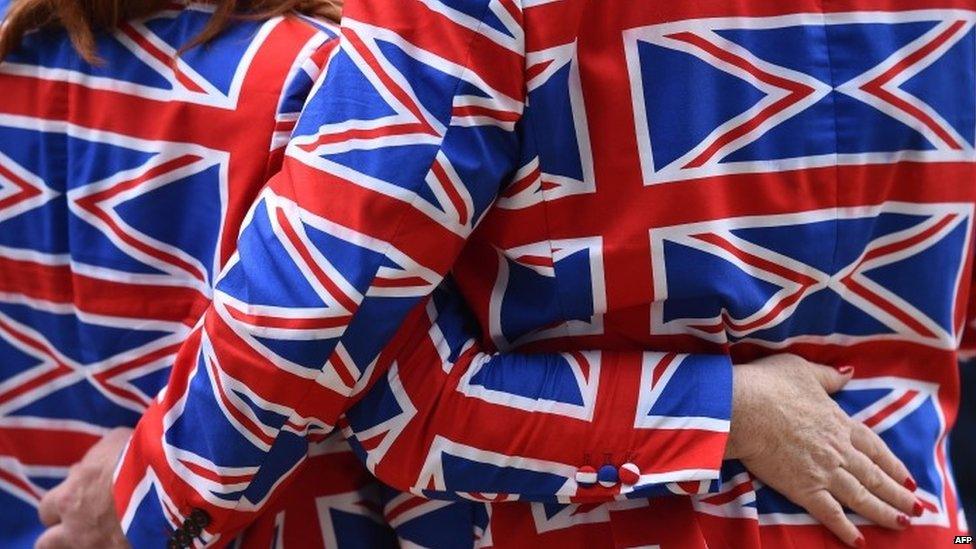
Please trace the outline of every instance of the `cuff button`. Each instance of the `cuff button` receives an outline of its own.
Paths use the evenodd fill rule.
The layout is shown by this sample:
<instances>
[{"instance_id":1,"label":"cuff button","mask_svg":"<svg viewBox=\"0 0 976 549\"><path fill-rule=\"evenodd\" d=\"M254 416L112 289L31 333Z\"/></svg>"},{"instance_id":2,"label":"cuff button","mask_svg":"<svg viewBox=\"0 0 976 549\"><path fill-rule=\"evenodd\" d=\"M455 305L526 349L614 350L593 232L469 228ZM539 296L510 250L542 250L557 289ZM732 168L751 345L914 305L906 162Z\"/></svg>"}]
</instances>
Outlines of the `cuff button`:
<instances>
[{"instance_id":1,"label":"cuff button","mask_svg":"<svg viewBox=\"0 0 976 549\"><path fill-rule=\"evenodd\" d=\"M597 472L592 466L582 466L577 471L575 477L577 484L583 487L589 487L594 485L597 481Z\"/></svg>"},{"instance_id":2,"label":"cuff button","mask_svg":"<svg viewBox=\"0 0 976 549\"><path fill-rule=\"evenodd\" d=\"M627 462L621 466L618 471L618 475L621 483L627 486L634 486L640 479L640 470L635 464Z\"/></svg>"},{"instance_id":3,"label":"cuff button","mask_svg":"<svg viewBox=\"0 0 976 549\"><path fill-rule=\"evenodd\" d=\"M193 509L188 518L188 521L198 526L201 530L209 525L211 521L210 516L202 509L197 508Z\"/></svg>"},{"instance_id":4,"label":"cuff button","mask_svg":"<svg viewBox=\"0 0 976 549\"><path fill-rule=\"evenodd\" d=\"M178 545L175 546L181 548L189 547L192 542L192 539L188 533L183 530L177 530L173 535L170 542L174 542Z\"/></svg>"},{"instance_id":5,"label":"cuff button","mask_svg":"<svg viewBox=\"0 0 976 549\"><path fill-rule=\"evenodd\" d=\"M184 523L183 528L187 533L193 537L199 536L202 532L202 527L194 522L189 520Z\"/></svg>"},{"instance_id":6,"label":"cuff button","mask_svg":"<svg viewBox=\"0 0 976 549\"><path fill-rule=\"evenodd\" d=\"M618 473L617 468L609 464L601 466L597 473L597 480L601 486L609 488L615 486L618 481Z\"/></svg>"}]
</instances>

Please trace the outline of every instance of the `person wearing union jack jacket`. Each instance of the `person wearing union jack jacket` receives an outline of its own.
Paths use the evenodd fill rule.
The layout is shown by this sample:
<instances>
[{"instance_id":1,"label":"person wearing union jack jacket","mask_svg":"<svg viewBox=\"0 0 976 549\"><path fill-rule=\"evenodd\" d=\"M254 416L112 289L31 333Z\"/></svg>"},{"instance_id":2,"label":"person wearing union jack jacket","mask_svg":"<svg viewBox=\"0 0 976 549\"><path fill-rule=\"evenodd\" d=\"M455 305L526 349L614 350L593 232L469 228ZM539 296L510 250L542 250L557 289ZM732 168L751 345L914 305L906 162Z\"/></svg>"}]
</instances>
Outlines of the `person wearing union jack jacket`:
<instances>
[{"instance_id":1,"label":"person wearing union jack jacket","mask_svg":"<svg viewBox=\"0 0 976 549\"><path fill-rule=\"evenodd\" d=\"M59 491L54 487L105 434L95 452L126 435L110 428L133 425L168 378L168 363L210 299L210 277L227 258L247 206L281 162L285 143L300 109L337 38L338 7L329 1L222 2L219 6L165 2L39 2L17 0L0 36L0 243L0 524L0 548L13 549L47 545L53 538L41 536L58 518L38 515L38 506ZM312 436L304 472L323 482L291 486L234 541L244 547L267 547L276 539L354 539L375 547L394 546L394 537L379 513L364 506L355 519L333 524L292 520L283 528L281 518L316 514L316 506L347 508L351 503L381 505L381 488L344 443ZM166 62L175 50L201 42L207 48L188 50L174 66ZM250 20L229 19L233 7L250 12ZM101 501L111 502L110 492L102 487ZM86 544L88 532L69 541ZM1 2L0 18L9 7Z\"/></svg>"},{"instance_id":2,"label":"person wearing union jack jacket","mask_svg":"<svg viewBox=\"0 0 976 549\"><path fill-rule=\"evenodd\" d=\"M572 0L359 0L346 4L341 39L294 129L284 163L251 209L202 322L179 350L170 386L142 418L120 462L114 491L129 539L162 544L142 536L181 519L200 528L184 545L220 545L299 460L302 434L341 426L379 478L419 496L470 498L472 512L450 515L472 525L468 546L645 546L706 547L941 546L966 533L946 455L946 436L958 408L957 354L971 281L976 113L973 95L976 3L956 0L761 0L658 3ZM422 303L451 269L458 287L477 319L486 351L566 352L542 371L485 353L439 323L453 311ZM408 529L409 507L423 508L426 500L404 494L387 501L387 516ZM399 352L441 358L441 370L400 363ZM396 330L432 321L423 337ZM576 351L588 347L635 352L632 356Z\"/></svg>"},{"instance_id":3,"label":"person wearing union jack jacket","mask_svg":"<svg viewBox=\"0 0 976 549\"><path fill-rule=\"evenodd\" d=\"M70 481L92 469L86 463L117 457L111 447L128 439L127 430L110 427L133 425L167 379L169 363L211 297L210 278L228 258L247 207L270 174L280 169L283 148L300 108L337 39L335 26L287 11L338 16L337 6L327 2L205 5L149 2L121 5L112 2L49 4L18 1L0 39L0 84L11 94L0 108L0 183L3 189L0 295L0 499L7 509L0 523L0 547L107 546L125 543L117 526L103 532L84 523L84 531L67 538L76 516L66 510L92 494L109 503L109 493L97 481L80 485ZM386 494L340 437L310 429L303 444L302 465L276 479L279 485L234 541L238 546L386 546L395 540L380 511ZM464 318L459 314L438 325L445 333L461 334ZM522 363L546 367L564 357L539 355ZM158 123L117 115L128 111L153 112ZM181 530L171 525L153 534L157 541L172 538ZM233 10L249 11L249 20L229 20ZM440 356L416 355L440 368ZM59 20L38 30L37 21ZM430 324L417 324L425 337ZM248 140L236 137L247 128Z\"/></svg>"}]
</instances>

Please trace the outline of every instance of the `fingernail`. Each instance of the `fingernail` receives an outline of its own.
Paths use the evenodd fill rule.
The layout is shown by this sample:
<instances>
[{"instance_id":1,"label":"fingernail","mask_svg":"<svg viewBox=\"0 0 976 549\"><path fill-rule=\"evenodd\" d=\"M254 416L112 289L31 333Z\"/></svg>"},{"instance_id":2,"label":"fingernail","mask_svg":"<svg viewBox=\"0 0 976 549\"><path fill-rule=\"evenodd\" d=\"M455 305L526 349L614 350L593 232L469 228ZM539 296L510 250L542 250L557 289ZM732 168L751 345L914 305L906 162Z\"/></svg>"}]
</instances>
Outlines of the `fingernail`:
<instances>
[{"instance_id":1,"label":"fingernail","mask_svg":"<svg viewBox=\"0 0 976 549\"><path fill-rule=\"evenodd\" d=\"M922 504L919 500L916 500L912 508L912 512L915 517L918 517L922 515L924 511L924 508Z\"/></svg>"},{"instance_id":2,"label":"fingernail","mask_svg":"<svg viewBox=\"0 0 976 549\"><path fill-rule=\"evenodd\" d=\"M898 515L897 519L896 520L898 524L902 527L906 527L910 525L910 518L905 515Z\"/></svg>"},{"instance_id":3,"label":"fingernail","mask_svg":"<svg viewBox=\"0 0 976 549\"><path fill-rule=\"evenodd\" d=\"M915 480L910 476L905 479L903 486L907 489L913 492L917 490L917 484Z\"/></svg>"},{"instance_id":4,"label":"fingernail","mask_svg":"<svg viewBox=\"0 0 976 549\"><path fill-rule=\"evenodd\" d=\"M854 367L849 365L846 365L839 368L838 372L845 376L850 375L854 372Z\"/></svg>"},{"instance_id":5,"label":"fingernail","mask_svg":"<svg viewBox=\"0 0 976 549\"><path fill-rule=\"evenodd\" d=\"M863 536L859 536L854 542L854 547L859 548L864 548L866 545L865 540Z\"/></svg>"}]
</instances>

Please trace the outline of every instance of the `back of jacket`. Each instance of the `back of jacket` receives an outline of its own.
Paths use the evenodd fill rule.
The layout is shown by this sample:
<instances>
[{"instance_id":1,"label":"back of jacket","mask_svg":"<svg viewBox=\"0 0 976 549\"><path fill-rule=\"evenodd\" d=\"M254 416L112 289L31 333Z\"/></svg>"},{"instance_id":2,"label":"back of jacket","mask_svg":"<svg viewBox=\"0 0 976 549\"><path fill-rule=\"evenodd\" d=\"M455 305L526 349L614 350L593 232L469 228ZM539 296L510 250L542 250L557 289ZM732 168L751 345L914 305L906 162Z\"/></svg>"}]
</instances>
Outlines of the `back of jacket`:
<instances>
[{"instance_id":1,"label":"back of jacket","mask_svg":"<svg viewBox=\"0 0 976 549\"><path fill-rule=\"evenodd\" d=\"M335 29L294 15L266 21L236 21L214 41L185 53L173 64L170 57L208 23L211 7L175 4L170 9L98 37L99 66L91 66L77 55L63 31L35 32L0 67L0 507L0 546L31 547L41 528L35 507L43 491L62 481L68 470L108 428L133 425L166 382L174 354L211 299L213 279L232 252L240 222L268 176L280 167L282 148L334 41Z\"/></svg>"},{"instance_id":2,"label":"back of jacket","mask_svg":"<svg viewBox=\"0 0 976 549\"><path fill-rule=\"evenodd\" d=\"M973 217L976 194L976 77L976 3L950 0L595 2L588 1L523 2L527 100L520 127L518 173L463 252L455 274L498 348L554 349L604 347L729 354L735 362L788 351L823 364L855 366L858 377L836 398L846 412L874 429L913 472L927 511L897 543L936 543L961 526L944 438L957 412L957 350L964 326L971 277ZM789 527L814 521L768 487L755 486L735 463L726 463L721 496L699 499L695 510L711 517L751 517L766 526L761 539L774 545L828 543L823 533ZM654 400L659 370L651 364L647 383L635 393L636 425L660 413L692 424L710 408L691 400L666 408ZM570 408L590 411L593 423L615 421L586 399L586 380L569 375L552 387L550 399ZM495 393L494 403L520 393L522 381L498 377L491 386L475 379L467 390ZM745 522L720 521L729 539L757 535ZM610 463L623 463L634 448L607 444Z\"/></svg>"}]
</instances>

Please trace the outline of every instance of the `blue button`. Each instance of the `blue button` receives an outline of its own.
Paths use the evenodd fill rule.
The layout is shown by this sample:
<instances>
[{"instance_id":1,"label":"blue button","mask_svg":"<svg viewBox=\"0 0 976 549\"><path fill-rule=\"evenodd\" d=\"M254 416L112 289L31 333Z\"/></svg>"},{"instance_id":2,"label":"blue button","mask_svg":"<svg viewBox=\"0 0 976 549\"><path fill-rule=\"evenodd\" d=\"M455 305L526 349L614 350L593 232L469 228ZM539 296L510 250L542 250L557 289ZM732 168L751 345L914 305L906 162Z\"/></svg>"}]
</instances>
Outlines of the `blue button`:
<instances>
[{"instance_id":1,"label":"blue button","mask_svg":"<svg viewBox=\"0 0 976 549\"><path fill-rule=\"evenodd\" d=\"M597 473L597 479L600 485L608 488L615 486L618 482L618 472L615 466L608 464L601 466Z\"/></svg>"}]
</instances>

